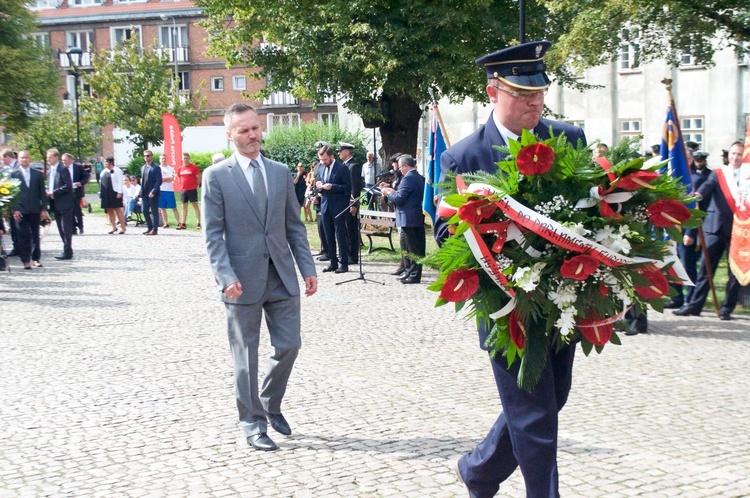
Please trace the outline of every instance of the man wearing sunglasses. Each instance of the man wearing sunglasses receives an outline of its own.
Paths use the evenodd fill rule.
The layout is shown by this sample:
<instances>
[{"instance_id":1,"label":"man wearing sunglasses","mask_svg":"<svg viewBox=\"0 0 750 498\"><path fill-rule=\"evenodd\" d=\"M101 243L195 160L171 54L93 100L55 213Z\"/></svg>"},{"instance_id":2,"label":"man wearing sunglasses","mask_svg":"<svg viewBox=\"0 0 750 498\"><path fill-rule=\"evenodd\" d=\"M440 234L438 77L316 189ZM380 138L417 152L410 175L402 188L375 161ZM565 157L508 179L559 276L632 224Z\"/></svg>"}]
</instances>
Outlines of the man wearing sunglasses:
<instances>
[{"instance_id":1,"label":"man wearing sunglasses","mask_svg":"<svg viewBox=\"0 0 750 498\"><path fill-rule=\"evenodd\" d=\"M159 217L158 207L162 181L162 174L161 169L158 164L153 163L153 153L149 150L145 150L143 154L145 164L141 167L141 189L142 211L147 223L147 230L143 235L158 235Z\"/></svg>"},{"instance_id":2,"label":"man wearing sunglasses","mask_svg":"<svg viewBox=\"0 0 750 498\"><path fill-rule=\"evenodd\" d=\"M541 379L532 394L516 386L520 361L507 369L507 359L500 355L490 362L504 409L487 436L474 450L462 456L456 463L455 470L472 497L491 497L497 493L500 486L519 466L525 480L527 496L558 497L557 438L558 412L566 401L570 388L575 344L556 351L551 349ZM518 140L524 128L542 139L550 138L550 126L556 136L564 132L569 142L587 144L583 130L568 124L542 118L545 95L550 84L542 57L552 43L545 40L513 46L481 57L475 62L484 66L488 79L486 88L493 110L486 124L444 152L441 157L442 177L448 172L465 173L478 171L497 172L496 162L502 160L505 154L494 147L507 145L509 138ZM434 231L439 244L449 236L445 220L437 219ZM478 329L481 349L489 349L484 345L493 324L483 323Z\"/></svg>"}]
</instances>

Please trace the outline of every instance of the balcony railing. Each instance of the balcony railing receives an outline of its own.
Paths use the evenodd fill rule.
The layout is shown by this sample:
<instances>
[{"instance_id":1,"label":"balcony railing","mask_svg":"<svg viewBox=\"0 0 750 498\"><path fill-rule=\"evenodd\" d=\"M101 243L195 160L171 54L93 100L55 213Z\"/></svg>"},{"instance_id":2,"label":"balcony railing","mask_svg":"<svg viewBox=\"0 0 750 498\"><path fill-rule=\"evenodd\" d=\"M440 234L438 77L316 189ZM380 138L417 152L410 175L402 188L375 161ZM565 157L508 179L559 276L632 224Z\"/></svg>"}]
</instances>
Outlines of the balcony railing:
<instances>
[{"instance_id":1,"label":"balcony railing","mask_svg":"<svg viewBox=\"0 0 750 498\"><path fill-rule=\"evenodd\" d=\"M299 103L298 99L294 97L291 93L282 91L278 91L273 93L267 98L263 100L263 106L281 106L298 105Z\"/></svg>"},{"instance_id":2,"label":"balcony railing","mask_svg":"<svg viewBox=\"0 0 750 498\"><path fill-rule=\"evenodd\" d=\"M180 103L185 104L189 102L191 98L191 94L190 90L179 90L179 94L178 92Z\"/></svg>"},{"instance_id":3,"label":"balcony railing","mask_svg":"<svg viewBox=\"0 0 750 498\"><path fill-rule=\"evenodd\" d=\"M92 58L94 54L90 52L82 52L78 66L78 67L82 68L91 67ZM58 55L60 67L67 68L71 67L70 60L68 54L59 50Z\"/></svg>"},{"instance_id":4,"label":"balcony railing","mask_svg":"<svg viewBox=\"0 0 750 498\"><path fill-rule=\"evenodd\" d=\"M189 47L178 47L176 48L166 47L155 48L156 53L160 55L165 55L168 57L169 61L173 63L175 60L175 55L178 63L185 63L189 62Z\"/></svg>"}]
</instances>

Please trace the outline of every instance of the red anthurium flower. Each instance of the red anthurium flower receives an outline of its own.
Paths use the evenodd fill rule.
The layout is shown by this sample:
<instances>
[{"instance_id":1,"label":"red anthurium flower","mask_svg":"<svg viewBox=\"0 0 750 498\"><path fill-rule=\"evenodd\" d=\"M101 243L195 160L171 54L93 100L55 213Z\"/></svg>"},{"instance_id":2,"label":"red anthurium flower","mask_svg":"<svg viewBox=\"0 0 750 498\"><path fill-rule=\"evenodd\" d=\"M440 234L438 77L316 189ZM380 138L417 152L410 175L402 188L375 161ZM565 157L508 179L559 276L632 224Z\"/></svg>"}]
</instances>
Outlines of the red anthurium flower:
<instances>
[{"instance_id":1,"label":"red anthurium flower","mask_svg":"<svg viewBox=\"0 0 750 498\"><path fill-rule=\"evenodd\" d=\"M440 297L451 302L461 302L465 301L473 295L477 290L479 286L479 276L476 270L468 269L463 270L457 270L448 275L440 292Z\"/></svg>"},{"instance_id":2,"label":"red anthurium flower","mask_svg":"<svg viewBox=\"0 0 750 498\"><path fill-rule=\"evenodd\" d=\"M659 173L647 171L639 171L622 177L613 185L618 188L630 191L636 190L642 187L650 189L654 189L655 187L649 184L661 175Z\"/></svg>"},{"instance_id":3,"label":"red anthurium flower","mask_svg":"<svg viewBox=\"0 0 750 498\"><path fill-rule=\"evenodd\" d=\"M666 277L659 269L654 266L636 270L640 273L649 281L650 286L636 286L635 289L644 299L653 299L665 297L668 293L669 287L668 281Z\"/></svg>"},{"instance_id":4,"label":"red anthurium flower","mask_svg":"<svg viewBox=\"0 0 750 498\"><path fill-rule=\"evenodd\" d=\"M562 264L560 269L561 275L565 278L569 278L577 280L584 280L594 273L598 267L599 263L596 259L586 254L575 256L567 260Z\"/></svg>"},{"instance_id":5,"label":"red anthurium flower","mask_svg":"<svg viewBox=\"0 0 750 498\"><path fill-rule=\"evenodd\" d=\"M600 295L601 295L605 297L607 296L609 291L607 286L603 284L600 284L598 288Z\"/></svg>"},{"instance_id":6,"label":"red anthurium flower","mask_svg":"<svg viewBox=\"0 0 750 498\"><path fill-rule=\"evenodd\" d=\"M523 147L519 152L517 158L517 163L519 171L524 175L528 176L546 173L553 164L554 156L554 150L546 144L540 143Z\"/></svg>"},{"instance_id":7,"label":"red anthurium flower","mask_svg":"<svg viewBox=\"0 0 750 498\"><path fill-rule=\"evenodd\" d=\"M511 339L518 349L523 349L525 345L526 333L526 329L525 324L523 324L515 310L509 315L509 330Z\"/></svg>"},{"instance_id":8,"label":"red anthurium flower","mask_svg":"<svg viewBox=\"0 0 750 498\"><path fill-rule=\"evenodd\" d=\"M469 201L459 208L458 213L460 219L473 225L477 225L484 219L488 218L497 210L497 206L493 203L485 199L478 199L476 200Z\"/></svg>"},{"instance_id":9,"label":"red anthurium flower","mask_svg":"<svg viewBox=\"0 0 750 498\"><path fill-rule=\"evenodd\" d=\"M668 199L658 201L650 205L646 210L650 222L654 225L660 227L669 227L681 224L690 218L690 213L687 207L683 204L677 201Z\"/></svg>"},{"instance_id":10,"label":"red anthurium flower","mask_svg":"<svg viewBox=\"0 0 750 498\"><path fill-rule=\"evenodd\" d=\"M599 316L591 316L578 320L578 327L583 336L591 343L598 346L603 346L608 342L613 332L614 324L611 320L607 319L602 320Z\"/></svg>"}]
</instances>

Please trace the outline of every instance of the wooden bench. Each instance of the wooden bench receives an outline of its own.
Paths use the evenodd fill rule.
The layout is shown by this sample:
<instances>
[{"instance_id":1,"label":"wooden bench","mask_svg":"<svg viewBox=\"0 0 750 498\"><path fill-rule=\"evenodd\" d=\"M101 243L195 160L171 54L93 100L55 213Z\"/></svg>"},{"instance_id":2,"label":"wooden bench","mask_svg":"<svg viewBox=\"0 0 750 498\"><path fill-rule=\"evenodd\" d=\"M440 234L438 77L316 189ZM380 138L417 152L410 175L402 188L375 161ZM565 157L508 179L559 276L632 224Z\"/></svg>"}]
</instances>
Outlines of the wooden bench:
<instances>
[{"instance_id":1,"label":"wooden bench","mask_svg":"<svg viewBox=\"0 0 750 498\"><path fill-rule=\"evenodd\" d=\"M376 250L389 250L395 253L395 250L392 239L392 235L396 226L396 216L394 212L364 210L360 210L360 234L366 236L369 242L368 254ZM372 237L382 237L387 238L390 245L390 249L386 247L373 247L373 241Z\"/></svg>"}]
</instances>

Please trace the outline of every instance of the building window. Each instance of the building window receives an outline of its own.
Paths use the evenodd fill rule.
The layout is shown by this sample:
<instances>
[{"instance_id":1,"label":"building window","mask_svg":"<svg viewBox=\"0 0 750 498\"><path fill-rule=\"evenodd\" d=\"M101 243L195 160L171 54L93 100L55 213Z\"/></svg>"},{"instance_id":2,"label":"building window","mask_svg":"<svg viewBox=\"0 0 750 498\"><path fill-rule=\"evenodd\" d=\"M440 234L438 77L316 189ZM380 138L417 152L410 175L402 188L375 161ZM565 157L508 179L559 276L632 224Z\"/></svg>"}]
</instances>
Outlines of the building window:
<instances>
[{"instance_id":1,"label":"building window","mask_svg":"<svg viewBox=\"0 0 750 498\"><path fill-rule=\"evenodd\" d=\"M692 141L697 143L699 151L703 149L704 141L704 134L705 130L704 125L704 120L703 116L697 116L693 117L685 117L681 118L681 130L684 143L685 142Z\"/></svg>"},{"instance_id":2,"label":"building window","mask_svg":"<svg viewBox=\"0 0 750 498\"><path fill-rule=\"evenodd\" d=\"M37 45L37 46L41 47L50 48L50 38L48 33L34 33L30 35Z\"/></svg>"},{"instance_id":3,"label":"building window","mask_svg":"<svg viewBox=\"0 0 750 498\"><path fill-rule=\"evenodd\" d=\"M634 69L640 66L640 57L639 34L638 30L623 29L621 32L621 40L619 54L619 70L625 70Z\"/></svg>"},{"instance_id":4,"label":"building window","mask_svg":"<svg viewBox=\"0 0 750 498\"><path fill-rule=\"evenodd\" d=\"M299 114L294 113L284 114L273 114L269 113L267 116L267 131L270 132L275 128L280 127L291 127L289 126L299 127L300 120L299 118Z\"/></svg>"},{"instance_id":5,"label":"building window","mask_svg":"<svg viewBox=\"0 0 750 498\"><path fill-rule=\"evenodd\" d=\"M183 90L190 90L190 80L188 71L178 71L177 75L179 79L179 85L178 89L182 91Z\"/></svg>"},{"instance_id":6,"label":"building window","mask_svg":"<svg viewBox=\"0 0 750 498\"><path fill-rule=\"evenodd\" d=\"M215 77L211 77L211 91L218 92L223 91L224 89L224 81L223 77L219 76L213 76Z\"/></svg>"},{"instance_id":7,"label":"building window","mask_svg":"<svg viewBox=\"0 0 750 498\"><path fill-rule=\"evenodd\" d=\"M572 125L580 128L585 131L585 122L582 120L566 120L565 122Z\"/></svg>"},{"instance_id":8,"label":"building window","mask_svg":"<svg viewBox=\"0 0 750 498\"><path fill-rule=\"evenodd\" d=\"M323 124L330 126L334 125L338 122L337 113L318 113L318 120Z\"/></svg>"},{"instance_id":9,"label":"building window","mask_svg":"<svg viewBox=\"0 0 750 498\"><path fill-rule=\"evenodd\" d=\"M680 59L680 65L683 66L691 66L695 65L694 59L693 55L689 52L684 50L681 54Z\"/></svg>"},{"instance_id":10,"label":"building window","mask_svg":"<svg viewBox=\"0 0 750 498\"><path fill-rule=\"evenodd\" d=\"M283 106L298 105L298 100L290 92L282 91L273 92L273 93L263 100L263 106Z\"/></svg>"},{"instance_id":11,"label":"building window","mask_svg":"<svg viewBox=\"0 0 750 498\"><path fill-rule=\"evenodd\" d=\"M641 134L641 121L634 119L626 119L620 121L620 138L629 137L633 137L637 136Z\"/></svg>"},{"instance_id":12,"label":"building window","mask_svg":"<svg viewBox=\"0 0 750 498\"><path fill-rule=\"evenodd\" d=\"M85 6L98 5L103 2L99 0L70 0L69 5L74 6Z\"/></svg>"},{"instance_id":13,"label":"building window","mask_svg":"<svg viewBox=\"0 0 750 498\"><path fill-rule=\"evenodd\" d=\"M188 26L161 26L159 30L159 47L168 54L170 62L174 62L176 57L178 62L188 62L188 53L189 47L188 30Z\"/></svg>"},{"instance_id":14,"label":"building window","mask_svg":"<svg viewBox=\"0 0 750 498\"><path fill-rule=\"evenodd\" d=\"M233 78L233 90L238 91L242 91L246 90L246 77L243 75L234 75Z\"/></svg>"},{"instance_id":15,"label":"building window","mask_svg":"<svg viewBox=\"0 0 750 498\"><path fill-rule=\"evenodd\" d=\"M93 47L94 41L94 31L70 31L66 33L67 49L74 48L80 48L84 52L89 52L90 47Z\"/></svg>"},{"instance_id":16,"label":"building window","mask_svg":"<svg viewBox=\"0 0 750 498\"><path fill-rule=\"evenodd\" d=\"M113 49L122 44L123 42L132 38L137 38L140 46L142 47L142 44L140 27L131 26L127 27L111 28L111 38L112 42L111 45Z\"/></svg>"},{"instance_id":17,"label":"building window","mask_svg":"<svg viewBox=\"0 0 750 498\"><path fill-rule=\"evenodd\" d=\"M35 0L27 6L33 10L40 9L57 8L62 2L62 0Z\"/></svg>"},{"instance_id":18,"label":"building window","mask_svg":"<svg viewBox=\"0 0 750 498\"><path fill-rule=\"evenodd\" d=\"M323 99L321 103L324 104L336 104L337 102L336 97L331 95L326 95Z\"/></svg>"}]
</instances>

